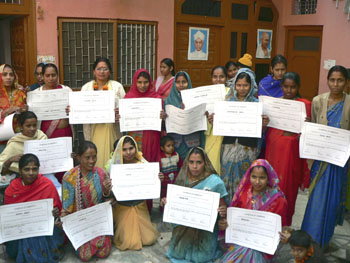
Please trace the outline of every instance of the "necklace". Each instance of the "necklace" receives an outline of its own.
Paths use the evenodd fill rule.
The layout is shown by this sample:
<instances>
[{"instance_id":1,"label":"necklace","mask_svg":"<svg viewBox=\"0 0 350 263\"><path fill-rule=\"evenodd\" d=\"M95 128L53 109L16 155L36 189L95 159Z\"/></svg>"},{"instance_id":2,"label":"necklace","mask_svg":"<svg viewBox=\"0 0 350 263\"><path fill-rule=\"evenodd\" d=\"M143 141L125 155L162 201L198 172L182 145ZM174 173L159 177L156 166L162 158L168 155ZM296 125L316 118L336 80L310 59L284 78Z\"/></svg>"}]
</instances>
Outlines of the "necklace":
<instances>
[{"instance_id":1,"label":"necklace","mask_svg":"<svg viewBox=\"0 0 350 263\"><path fill-rule=\"evenodd\" d=\"M93 84L93 89L95 90L99 90L99 86L95 80ZM107 86L108 80L107 83L104 85L102 90L108 90L108 84Z\"/></svg>"}]
</instances>

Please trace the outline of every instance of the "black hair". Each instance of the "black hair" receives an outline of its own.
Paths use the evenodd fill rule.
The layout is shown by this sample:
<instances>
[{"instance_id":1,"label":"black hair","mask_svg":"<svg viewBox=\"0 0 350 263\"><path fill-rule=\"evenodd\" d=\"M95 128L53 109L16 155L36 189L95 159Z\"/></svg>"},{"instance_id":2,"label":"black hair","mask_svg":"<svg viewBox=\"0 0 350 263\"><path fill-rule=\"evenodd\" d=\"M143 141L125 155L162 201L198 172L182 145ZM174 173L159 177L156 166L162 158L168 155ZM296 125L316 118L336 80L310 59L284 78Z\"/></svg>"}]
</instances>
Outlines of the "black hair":
<instances>
[{"instance_id":1,"label":"black hair","mask_svg":"<svg viewBox=\"0 0 350 263\"><path fill-rule=\"evenodd\" d=\"M282 63L283 63L287 69L287 60L283 55L279 54L275 56L274 56L271 61L271 68L273 68L277 65L275 64Z\"/></svg>"},{"instance_id":2,"label":"black hair","mask_svg":"<svg viewBox=\"0 0 350 263\"><path fill-rule=\"evenodd\" d=\"M77 153L77 155L81 156L82 155L90 148L94 149L96 152L97 154L97 148L95 144L93 142L89 141L84 141L79 147Z\"/></svg>"},{"instance_id":3,"label":"black hair","mask_svg":"<svg viewBox=\"0 0 350 263\"><path fill-rule=\"evenodd\" d=\"M214 67L213 68L211 72L211 77L216 69L221 69L226 77L227 78L228 77L227 70L225 67L219 65Z\"/></svg>"},{"instance_id":4,"label":"black hair","mask_svg":"<svg viewBox=\"0 0 350 263\"><path fill-rule=\"evenodd\" d=\"M42 69L42 74L44 75L47 69L51 67L51 68L55 68L54 69L57 75L58 73L58 69L56 65L52 63L48 63L44 65Z\"/></svg>"},{"instance_id":5,"label":"black hair","mask_svg":"<svg viewBox=\"0 0 350 263\"><path fill-rule=\"evenodd\" d=\"M37 121L37 117L35 113L31 111L25 111L21 113L20 113L18 117L18 121L21 126L23 126L26 120L29 119L35 118Z\"/></svg>"},{"instance_id":6,"label":"black hair","mask_svg":"<svg viewBox=\"0 0 350 263\"><path fill-rule=\"evenodd\" d=\"M237 80L242 79L246 79L249 84L250 84L251 86L252 82L251 78L249 74L245 72L241 72L237 77L235 82L237 82Z\"/></svg>"},{"instance_id":7,"label":"black hair","mask_svg":"<svg viewBox=\"0 0 350 263\"><path fill-rule=\"evenodd\" d=\"M43 70L43 67L47 64L44 62L40 62L42 63L38 63L35 67L34 72L35 75L37 70L40 66Z\"/></svg>"},{"instance_id":8,"label":"black hair","mask_svg":"<svg viewBox=\"0 0 350 263\"><path fill-rule=\"evenodd\" d=\"M205 158L204 151L197 147L195 147L191 149L189 153L188 158L192 155L195 154L199 154L204 162L205 160Z\"/></svg>"},{"instance_id":9,"label":"black hair","mask_svg":"<svg viewBox=\"0 0 350 263\"><path fill-rule=\"evenodd\" d=\"M297 246L306 248L309 249L312 243L312 239L311 237L306 231L302 230L294 230L291 234L291 236L289 240L289 244L293 246Z\"/></svg>"},{"instance_id":10,"label":"black hair","mask_svg":"<svg viewBox=\"0 0 350 263\"><path fill-rule=\"evenodd\" d=\"M268 173L266 167L265 167L261 165L256 165L258 166L254 166L251 170L250 172L254 171L253 170L253 169L258 168L262 168L267 176L268 176Z\"/></svg>"},{"instance_id":11,"label":"black hair","mask_svg":"<svg viewBox=\"0 0 350 263\"><path fill-rule=\"evenodd\" d=\"M339 72L344 76L345 80L348 80L349 78L348 70L344 67L340 65L336 65L332 67L329 71L327 77L327 79L329 79L332 73L335 72Z\"/></svg>"},{"instance_id":12,"label":"black hair","mask_svg":"<svg viewBox=\"0 0 350 263\"><path fill-rule=\"evenodd\" d=\"M95 70L99 62L104 62L106 63L108 68L110 72L112 71L112 67L109 59L105 57L97 57L94 63L93 64L93 70Z\"/></svg>"},{"instance_id":13,"label":"black hair","mask_svg":"<svg viewBox=\"0 0 350 263\"><path fill-rule=\"evenodd\" d=\"M135 141L131 138L127 136L128 137L125 137L123 142L123 146L127 143L129 143L136 148L136 146Z\"/></svg>"},{"instance_id":14,"label":"black hair","mask_svg":"<svg viewBox=\"0 0 350 263\"><path fill-rule=\"evenodd\" d=\"M289 79L294 81L298 87L299 88L301 83L300 81L300 77L298 73L294 72L287 72L283 75L282 80L282 84L285 80Z\"/></svg>"},{"instance_id":15,"label":"black hair","mask_svg":"<svg viewBox=\"0 0 350 263\"><path fill-rule=\"evenodd\" d=\"M20 170L28 164L28 163L33 162L34 162L36 166L40 167L40 162L37 156L33 154L29 153L22 155L19 161L19 170Z\"/></svg>"},{"instance_id":16,"label":"black hair","mask_svg":"<svg viewBox=\"0 0 350 263\"><path fill-rule=\"evenodd\" d=\"M140 77L144 77L145 78L150 82L151 82L150 76L147 72L143 71L141 71L137 77L138 80Z\"/></svg>"},{"instance_id":17,"label":"black hair","mask_svg":"<svg viewBox=\"0 0 350 263\"><path fill-rule=\"evenodd\" d=\"M228 61L225 65L225 67L227 70L232 66L236 67L237 68L238 68L238 64L232 61Z\"/></svg>"},{"instance_id":18,"label":"black hair","mask_svg":"<svg viewBox=\"0 0 350 263\"><path fill-rule=\"evenodd\" d=\"M174 77L175 73L175 68L174 61L172 59L168 58L165 58L161 60L161 64L162 63L166 64L170 69L172 67L173 68L171 72L171 73Z\"/></svg>"},{"instance_id":19,"label":"black hair","mask_svg":"<svg viewBox=\"0 0 350 263\"><path fill-rule=\"evenodd\" d=\"M118 138L113 144L113 149L115 150L117 147L119 140Z\"/></svg>"},{"instance_id":20,"label":"black hair","mask_svg":"<svg viewBox=\"0 0 350 263\"><path fill-rule=\"evenodd\" d=\"M174 140L171 136L167 135L162 137L161 136L160 142L160 146L163 147L164 147L166 143L170 141L174 142Z\"/></svg>"},{"instance_id":21,"label":"black hair","mask_svg":"<svg viewBox=\"0 0 350 263\"><path fill-rule=\"evenodd\" d=\"M10 68L13 72L15 75L15 70L13 66L9 64L4 64L4 68L3 66L4 70L6 68Z\"/></svg>"},{"instance_id":22,"label":"black hair","mask_svg":"<svg viewBox=\"0 0 350 263\"><path fill-rule=\"evenodd\" d=\"M176 74L176 78L175 81L176 81L178 77L183 76L187 81L188 83L189 80L187 76L184 71L180 71Z\"/></svg>"}]
</instances>

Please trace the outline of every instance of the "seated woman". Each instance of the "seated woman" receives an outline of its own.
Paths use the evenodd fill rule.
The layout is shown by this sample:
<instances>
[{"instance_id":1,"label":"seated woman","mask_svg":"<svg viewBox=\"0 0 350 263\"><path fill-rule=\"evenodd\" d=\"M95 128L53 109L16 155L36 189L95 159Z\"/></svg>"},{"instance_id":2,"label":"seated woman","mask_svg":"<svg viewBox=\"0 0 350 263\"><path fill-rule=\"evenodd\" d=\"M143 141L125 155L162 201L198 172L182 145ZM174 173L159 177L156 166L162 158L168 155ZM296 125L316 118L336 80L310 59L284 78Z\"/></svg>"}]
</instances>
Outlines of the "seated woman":
<instances>
[{"instance_id":1,"label":"seated woman","mask_svg":"<svg viewBox=\"0 0 350 263\"><path fill-rule=\"evenodd\" d=\"M155 243L159 234L157 231L152 225L145 200L136 200L132 201L118 201L117 206L113 212L115 228L114 243L117 248L121 250L139 250L146 245L151 245ZM142 156L142 152L139 153L136 142L131 136L123 136L119 141L109 164L143 163L147 162Z\"/></svg>"},{"instance_id":2,"label":"seated woman","mask_svg":"<svg viewBox=\"0 0 350 263\"><path fill-rule=\"evenodd\" d=\"M63 186L63 203L62 216L64 216L89 207L96 205L105 201L111 194L112 184L111 186L111 181L104 171L103 169L95 166L97 159L97 148L91 141L85 141L78 150L77 155L80 164L64 174L62 188ZM99 258L104 258L108 257L111 251L111 237L107 236L99 236L82 245L76 252L79 258L83 261L88 261L95 255Z\"/></svg>"},{"instance_id":3,"label":"seated woman","mask_svg":"<svg viewBox=\"0 0 350 263\"><path fill-rule=\"evenodd\" d=\"M271 212L280 215L282 218L282 227L285 223L287 212L287 202L283 194L278 187L278 176L269 163L263 159L258 159L251 164L240 183L229 207L234 207ZM234 244L224 244L228 249L219 262L225 263L224 262L257 262L261 263L268 262L273 256L252 249ZM227 226L226 211L220 211L220 215L224 218L219 221L220 229L225 230Z\"/></svg>"},{"instance_id":4,"label":"seated woman","mask_svg":"<svg viewBox=\"0 0 350 263\"><path fill-rule=\"evenodd\" d=\"M175 225L172 234L171 243L166 255L173 263L193 262L197 263L212 262L223 254L217 241L218 235L218 225L216 222L213 233L206 231L180 225ZM176 185L220 193L220 206L226 209L226 204L224 198L227 194L224 183L217 174L204 150L198 146L190 150L179 173L175 183ZM166 204L166 198L161 199L161 205Z\"/></svg>"},{"instance_id":5,"label":"seated woman","mask_svg":"<svg viewBox=\"0 0 350 263\"><path fill-rule=\"evenodd\" d=\"M39 160L34 154L24 154L19 160L19 167L20 177L13 180L5 192L5 204L13 204L52 198L54 207L53 212L54 217L58 218L62 205L55 187L51 181L42 175L38 173L40 165ZM64 237L64 232L56 226L54 228L53 236L43 236L27 238L8 242L6 244L6 251L9 257L14 259L18 262L34 262L38 263L51 262L59 262L63 257L63 251L59 248L63 245Z\"/></svg>"}]
</instances>

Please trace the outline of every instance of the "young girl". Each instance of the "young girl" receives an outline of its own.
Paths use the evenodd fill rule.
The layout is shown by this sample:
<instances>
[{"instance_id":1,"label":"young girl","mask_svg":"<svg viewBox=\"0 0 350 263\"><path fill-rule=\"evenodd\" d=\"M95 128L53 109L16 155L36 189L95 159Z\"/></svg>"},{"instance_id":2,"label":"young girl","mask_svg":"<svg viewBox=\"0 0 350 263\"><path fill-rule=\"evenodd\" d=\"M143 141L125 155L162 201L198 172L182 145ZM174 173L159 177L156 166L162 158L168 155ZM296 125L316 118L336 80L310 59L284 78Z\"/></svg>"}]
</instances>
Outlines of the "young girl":
<instances>
[{"instance_id":1,"label":"young girl","mask_svg":"<svg viewBox=\"0 0 350 263\"><path fill-rule=\"evenodd\" d=\"M175 66L173 60L169 58L165 58L161 61L160 66L161 77L160 75L155 81L154 86L156 91L162 98L162 100L165 100L168 96L171 90L172 84L173 86L175 71Z\"/></svg>"},{"instance_id":2,"label":"young girl","mask_svg":"<svg viewBox=\"0 0 350 263\"><path fill-rule=\"evenodd\" d=\"M225 66L227 73L227 78L226 85L227 87L231 87L233 83L232 83L239 69L238 64L232 61L228 61Z\"/></svg>"}]
</instances>

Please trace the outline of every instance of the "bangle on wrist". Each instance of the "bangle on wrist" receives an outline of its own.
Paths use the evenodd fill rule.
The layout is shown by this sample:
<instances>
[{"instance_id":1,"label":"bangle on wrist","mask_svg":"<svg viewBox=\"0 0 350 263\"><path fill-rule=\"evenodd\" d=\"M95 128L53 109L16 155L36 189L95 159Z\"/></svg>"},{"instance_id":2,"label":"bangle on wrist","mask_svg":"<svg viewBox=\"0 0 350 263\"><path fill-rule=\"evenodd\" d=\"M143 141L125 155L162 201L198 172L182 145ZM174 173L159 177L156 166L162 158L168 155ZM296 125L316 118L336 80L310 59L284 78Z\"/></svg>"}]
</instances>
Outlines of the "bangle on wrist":
<instances>
[{"instance_id":1,"label":"bangle on wrist","mask_svg":"<svg viewBox=\"0 0 350 263\"><path fill-rule=\"evenodd\" d=\"M108 197L110 196L110 191L108 195L106 195L103 191L102 195L103 193L103 197L107 198Z\"/></svg>"}]
</instances>

